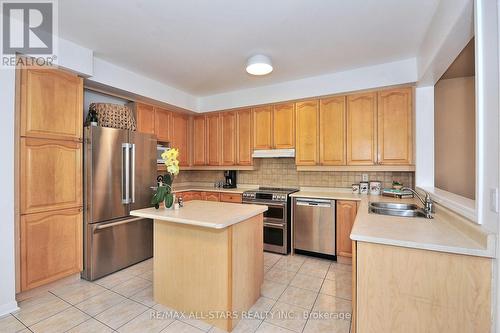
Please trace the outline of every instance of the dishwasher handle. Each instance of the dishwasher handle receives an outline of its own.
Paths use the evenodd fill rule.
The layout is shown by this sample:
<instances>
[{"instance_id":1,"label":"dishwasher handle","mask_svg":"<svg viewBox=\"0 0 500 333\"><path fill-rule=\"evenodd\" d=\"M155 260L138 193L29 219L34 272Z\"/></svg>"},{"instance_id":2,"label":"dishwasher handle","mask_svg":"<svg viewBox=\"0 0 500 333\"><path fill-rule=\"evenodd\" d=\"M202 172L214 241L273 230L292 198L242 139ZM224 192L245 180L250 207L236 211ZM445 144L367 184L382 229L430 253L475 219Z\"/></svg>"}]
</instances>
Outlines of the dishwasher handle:
<instances>
[{"instance_id":1,"label":"dishwasher handle","mask_svg":"<svg viewBox=\"0 0 500 333\"><path fill-rule=\"evenodd\" d=\"M331 208L333 200L312 199L296 199L296 205L299 206L309 206L314 207Z\"/></svg>"}]
</instances>

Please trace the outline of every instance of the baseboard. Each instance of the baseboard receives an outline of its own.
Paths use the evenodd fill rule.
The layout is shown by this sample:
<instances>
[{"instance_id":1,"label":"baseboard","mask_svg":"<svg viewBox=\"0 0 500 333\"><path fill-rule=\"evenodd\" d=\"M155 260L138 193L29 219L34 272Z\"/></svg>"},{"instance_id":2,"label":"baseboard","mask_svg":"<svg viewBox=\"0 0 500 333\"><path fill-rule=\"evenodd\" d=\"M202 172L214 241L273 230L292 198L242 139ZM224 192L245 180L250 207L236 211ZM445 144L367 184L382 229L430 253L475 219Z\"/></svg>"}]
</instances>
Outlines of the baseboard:
<instances>
[{"instance_id":1,"label":"baseboard","mask_svg":"<svg viewBox=\"0 0 500 333\"><path fill-rule=\"evenodd\" d=\"M4 304L2 304L0 306L0 317L4 316L12 312L19 310L19 308L17 303L15 300Z\"/></svg>"}]
</instances>

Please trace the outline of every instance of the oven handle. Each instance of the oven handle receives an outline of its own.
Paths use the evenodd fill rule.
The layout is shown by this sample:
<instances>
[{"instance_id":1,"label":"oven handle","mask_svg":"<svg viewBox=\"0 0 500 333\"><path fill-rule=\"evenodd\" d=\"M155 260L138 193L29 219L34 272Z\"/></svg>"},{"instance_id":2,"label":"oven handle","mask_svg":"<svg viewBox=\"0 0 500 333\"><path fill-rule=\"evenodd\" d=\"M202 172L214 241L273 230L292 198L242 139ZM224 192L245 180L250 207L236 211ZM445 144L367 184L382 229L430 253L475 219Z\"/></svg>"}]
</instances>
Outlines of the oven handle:
<instances>
[{"instance_id":1,"label":"oven handle","mask_svg":"<svg viewBox=\"0 0 500 333\"><path fill-rule=\"evenodd\" d=\"M262 205L274 207L285 207L286 203L268 203L260 201L247 201L243 200L242 203L249 204Z\"/></svg>"},{"instance_id":2,"label":"oven handle","mask_svg":"<svg viewBox=\"0 0 500 333\"><path fill-rule=\"evenodd\" d=\"M274 223L265 222L263 223L264 227L268 227L275 228L283 229L286 227L282 224Z\"/></svg>"}]
</instances>

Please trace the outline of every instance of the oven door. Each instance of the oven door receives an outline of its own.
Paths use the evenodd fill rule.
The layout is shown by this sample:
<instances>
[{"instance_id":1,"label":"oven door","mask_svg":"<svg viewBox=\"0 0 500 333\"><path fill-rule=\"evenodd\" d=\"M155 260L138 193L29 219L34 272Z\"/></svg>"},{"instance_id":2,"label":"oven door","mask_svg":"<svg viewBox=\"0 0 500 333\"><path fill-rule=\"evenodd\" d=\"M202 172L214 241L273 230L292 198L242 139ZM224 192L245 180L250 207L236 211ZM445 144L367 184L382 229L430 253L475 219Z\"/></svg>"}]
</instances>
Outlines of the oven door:
<instances>
[{"instance_id":1,"label":"oven door","mask_svg":"<svg viewBox=\"0 0 500 333\"><path fill-rule=\"evenodd\" d=\"M264 218L264 229L263 234L264 246L264 250L272 252L286 254L287 252L287 231L286 224L267 222Z\"/></svg>"}]
</instances>

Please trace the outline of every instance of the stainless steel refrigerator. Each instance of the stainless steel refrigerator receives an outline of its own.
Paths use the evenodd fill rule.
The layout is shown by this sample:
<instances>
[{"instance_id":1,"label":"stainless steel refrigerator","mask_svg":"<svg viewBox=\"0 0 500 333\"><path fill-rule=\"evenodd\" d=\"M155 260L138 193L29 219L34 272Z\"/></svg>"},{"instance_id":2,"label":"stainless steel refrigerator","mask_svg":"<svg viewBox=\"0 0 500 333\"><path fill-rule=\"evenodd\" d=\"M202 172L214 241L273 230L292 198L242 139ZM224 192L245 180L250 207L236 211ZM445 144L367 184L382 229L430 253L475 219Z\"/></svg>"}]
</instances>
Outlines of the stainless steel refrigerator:
<instances>
[{"instance_id":1,"label":"stainless steel refrigerator","mask_svg":"<svg viewBox=\"0 0 500 333\"><path fill-rule=\"evenodd\" d=\"M132 210L149 207L152 193L150 187L155 185L156 179L156 138L152 135L117 129L91 126L85 128L84 137L85 142L84 159L84 269L82 277L91 281L151 257L153 253L153 220L133 217L128 214Z\"/></svg>"}]
</instances>

